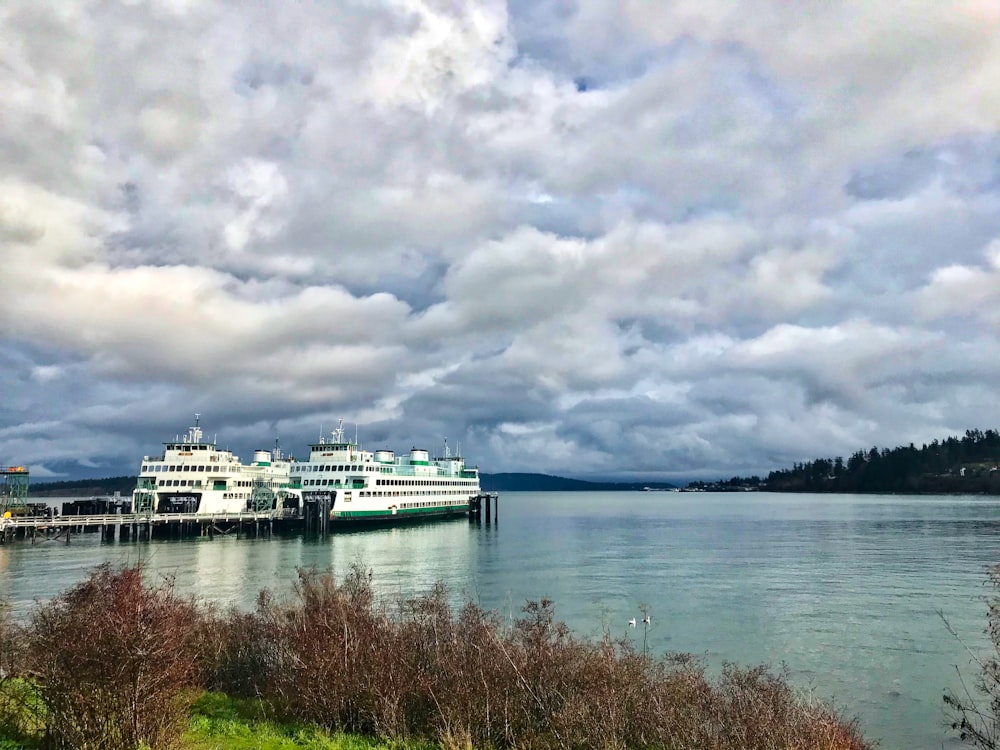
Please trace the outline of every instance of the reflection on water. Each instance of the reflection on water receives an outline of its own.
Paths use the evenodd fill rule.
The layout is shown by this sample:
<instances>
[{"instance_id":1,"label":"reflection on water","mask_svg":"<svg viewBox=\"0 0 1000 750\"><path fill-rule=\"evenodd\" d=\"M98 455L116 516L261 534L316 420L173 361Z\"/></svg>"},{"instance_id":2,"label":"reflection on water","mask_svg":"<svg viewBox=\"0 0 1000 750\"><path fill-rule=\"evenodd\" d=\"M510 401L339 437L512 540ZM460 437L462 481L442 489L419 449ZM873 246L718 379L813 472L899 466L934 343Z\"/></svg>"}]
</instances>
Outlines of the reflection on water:
<instances>
[{"instance_id":1,"label":"reflection on water","mask_svg":"<svg viewBox=\"0 0 1000 750\"><path fill-rule=\"evenodd\" d=\"M646 605L653 617L648 641L654 651L685 651L703 655L711 666L730 661L784 664L797 685L860 716L864 728L887 748L940 748L951 744L943 725L942 690L958 687L954 664L969 670L969 657L944 628L939 611L974 645L983 645L985 566L1000 561L1000 504L991 498L680 494L676 493L506 493L502 499L500 523L479 525L462 520L337 534L324 543L291 537L262 540L229 538L101 545L98 534L74 537L72 543L46 542L0 547L0 592L25 614L35 598L47 599L73 583L99 562L130 563L142 559L153 576L174 576L180 589L207 600L251 608L261 587L286 589L300 566L345 572L356 563L372 569L377 589L387 597L407 597L427 591L437 580L447 583L457 601L467 598L514 616L526 599L553 598L558 614L582 634L643 637L625 624Z\"/></svg>"}]
</instances>

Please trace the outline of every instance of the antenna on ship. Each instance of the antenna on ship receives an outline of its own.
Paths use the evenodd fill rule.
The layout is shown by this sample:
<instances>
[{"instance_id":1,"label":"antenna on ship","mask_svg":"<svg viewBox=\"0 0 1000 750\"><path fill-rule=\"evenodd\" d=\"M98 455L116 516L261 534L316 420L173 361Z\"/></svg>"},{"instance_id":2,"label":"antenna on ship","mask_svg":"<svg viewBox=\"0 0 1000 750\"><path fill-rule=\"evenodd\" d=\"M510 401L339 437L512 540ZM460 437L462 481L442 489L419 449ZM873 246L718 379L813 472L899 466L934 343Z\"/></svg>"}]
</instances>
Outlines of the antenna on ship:
<instances>
[{"instance_id":1,"label":"antenna on ship","mask_svg":"<svg viewBox=\"0 0 1000 750\"><path fill-rule=\"evenodd\" d=\"M200 443L202 434L199 426L200 422L200 413L195 413L195 424L189 431L185 437L185 441Z\"/></svg>"}]
</instances>

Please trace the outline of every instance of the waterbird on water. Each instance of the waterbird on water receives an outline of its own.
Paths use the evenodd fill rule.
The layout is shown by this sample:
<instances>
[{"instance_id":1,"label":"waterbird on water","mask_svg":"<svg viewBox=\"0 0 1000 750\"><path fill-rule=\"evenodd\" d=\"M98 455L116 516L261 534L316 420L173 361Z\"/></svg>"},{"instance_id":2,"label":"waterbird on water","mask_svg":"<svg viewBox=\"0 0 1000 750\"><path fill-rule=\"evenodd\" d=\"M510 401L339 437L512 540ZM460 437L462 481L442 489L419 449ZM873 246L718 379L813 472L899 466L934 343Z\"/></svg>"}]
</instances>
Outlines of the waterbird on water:
<instances>
[{"instance_id":1,"label":"waterbird on water","mask_svg":"<svg viewBox=\"0 0 1000 750\"><path fill-rule=\"evenodd\" d=\"M629 625L634 628L636 627L636 618L632 617L628 622Z\"/></svg>"}]
</instances>

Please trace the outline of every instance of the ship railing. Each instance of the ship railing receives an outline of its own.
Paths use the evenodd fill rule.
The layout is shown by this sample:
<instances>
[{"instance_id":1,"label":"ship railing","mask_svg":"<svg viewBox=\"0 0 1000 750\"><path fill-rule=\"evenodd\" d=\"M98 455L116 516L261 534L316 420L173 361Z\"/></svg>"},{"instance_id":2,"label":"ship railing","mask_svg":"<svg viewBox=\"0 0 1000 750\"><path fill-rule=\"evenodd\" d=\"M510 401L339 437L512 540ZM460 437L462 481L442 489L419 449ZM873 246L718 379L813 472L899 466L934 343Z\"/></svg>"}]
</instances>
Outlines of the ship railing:
<instances>
[{"instance_id":1,"label":"ship railing","mask_svg":"<svg viewBox=\"0 0 1000 750\"><path fill-rule=\"evenodd\" d=\"M445 467L439 466L430 468L437 468L436 472L429 470L427 466L395 465L395 470L393 476L412 476L434 478L475 478L475 474L467 474L464 470L458 471L452 471ZM421 471L417 471L418 467Z\"/></svg>"}]
</instances>

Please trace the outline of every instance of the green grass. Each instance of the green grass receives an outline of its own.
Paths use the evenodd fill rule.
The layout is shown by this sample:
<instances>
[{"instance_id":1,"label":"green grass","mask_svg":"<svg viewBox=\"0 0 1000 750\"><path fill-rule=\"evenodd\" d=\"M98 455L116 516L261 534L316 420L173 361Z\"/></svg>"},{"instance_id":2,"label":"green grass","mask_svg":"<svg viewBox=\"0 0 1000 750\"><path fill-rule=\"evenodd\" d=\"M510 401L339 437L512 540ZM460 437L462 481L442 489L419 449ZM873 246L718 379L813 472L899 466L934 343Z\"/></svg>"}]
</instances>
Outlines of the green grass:
<instances>
[{"instance_id":1,"label":"green grass","mask_svg":"<svg viewBox=\"0 0 1000 750\"><path fill-rule=\"evenodd\" d=\"M235 699L220 693L205 693L198 698L192 707L190 726L184 737L183 747L187 750L430 750L434 745L417 743L391 743L353 735L328 733L314 726L280 723L271 720L267 717L263 704L255 701Z\"/></svg>"},{"instance_id":2,"label":"green grass","mask_svg":"<svg viewBox=\"0 0 1000 750\"><path fill-rule=\"evenodd\" d=\"M236 699L219 693L202 693L191 707L189 726L181 743L182 750L434 750L438 745L417 742L395 743L347 734L331 734L317 727L277 722L269 719L264 706L257 701ZM0 719L0 750L34 750L40 745L38 715L27 707L37 705L36 691L30 683L22 680L11 680L0 686L0 708L4 714Z\"/></svg>"},{"instance_id":3,"label":"green grass","mask_svg":"<svg viewBox=\"0 0 1000 750\"><path fill-rule=\"evenodd\" d=\"M39 746L38 739L43 727L42 717L44 712L36 686L31 681L20 678L13 678L0 682L0 750L30 750Z\"/></svg>"}]
</instances>

